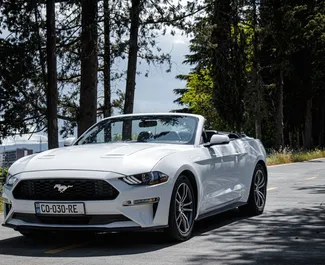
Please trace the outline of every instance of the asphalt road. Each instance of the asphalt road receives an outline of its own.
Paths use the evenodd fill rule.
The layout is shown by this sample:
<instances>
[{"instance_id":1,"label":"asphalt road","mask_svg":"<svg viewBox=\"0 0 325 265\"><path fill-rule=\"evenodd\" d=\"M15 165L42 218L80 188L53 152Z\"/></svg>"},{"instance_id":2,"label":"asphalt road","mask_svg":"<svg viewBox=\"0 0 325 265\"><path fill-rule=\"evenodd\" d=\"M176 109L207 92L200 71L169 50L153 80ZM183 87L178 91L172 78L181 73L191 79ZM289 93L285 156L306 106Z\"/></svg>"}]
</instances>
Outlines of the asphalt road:
<instances>
[{"instance_id":1,"label":"asphalt road","mask_svg":"<svg viewBox=\"0 0 325 265\"><path fill-rule=\"evenodd\" d=\"M325 159L318 159L313 161L288 165L269 167L269 182L267 202L265 213L261 216L250 218L241 217L237 211L232 211L207 219L196 224L194 237L187 242L176 244L170 244L165 241L163 235L159 233L135 233L102 235L94 237L54 237L39 241L32 241L21 236L17 232L1 227L0 232L0 264L30 265L51 264L87 265L96 264L147 264L215 264L298 264L311 265L320 264L325 265ZM4 219L0 215L0 222Z\"/></svg>"}]
</instances>

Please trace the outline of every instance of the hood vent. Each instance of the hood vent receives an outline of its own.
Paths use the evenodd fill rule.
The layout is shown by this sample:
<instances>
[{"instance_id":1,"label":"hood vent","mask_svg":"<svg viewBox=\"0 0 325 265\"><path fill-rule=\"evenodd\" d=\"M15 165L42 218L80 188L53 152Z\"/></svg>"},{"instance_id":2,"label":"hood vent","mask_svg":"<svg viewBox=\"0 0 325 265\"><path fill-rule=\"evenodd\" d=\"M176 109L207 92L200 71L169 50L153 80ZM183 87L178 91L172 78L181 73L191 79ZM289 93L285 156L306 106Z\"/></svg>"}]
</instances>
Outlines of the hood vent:
<instances>
[{"instance_id":1,"label":"hood vent","mask_svg":"<svg viewBox=\"0 0 325 265\"><path fill-rule=\"evenodd\" d=\"M125 156L125 154L116 154L118 153L114 154L115 153L112 154L108 153L104 155L103 154L103 158L120 158Z\"/></svg>"},{"instance_id":2,"label":"hood vent","mask_svg":"<svg viewBox=\"0 0 325 265\"><path fill-rule=\"evenodd\" d=\"M48 154L50 155L44 155L37 158L39 159L51 159L55 157L55 155L52 155Z\"/></svg>"}]
</instances>

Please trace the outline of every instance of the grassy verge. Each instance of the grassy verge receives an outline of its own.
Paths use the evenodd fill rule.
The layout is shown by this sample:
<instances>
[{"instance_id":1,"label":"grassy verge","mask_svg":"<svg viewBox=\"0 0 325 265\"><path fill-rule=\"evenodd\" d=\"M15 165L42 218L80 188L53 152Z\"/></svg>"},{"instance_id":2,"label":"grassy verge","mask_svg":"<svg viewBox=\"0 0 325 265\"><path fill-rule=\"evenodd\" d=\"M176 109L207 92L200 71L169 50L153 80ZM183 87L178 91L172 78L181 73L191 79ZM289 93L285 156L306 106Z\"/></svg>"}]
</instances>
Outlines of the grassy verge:
<instances>
[{"instance_id":1,"label":"grassy verge","mask_svg":"<svg viewBox=\"0 0 325 265\"><path fill-rule=\"evenodd\" d=\"M3 200L1 195L2 193L2 183L0 180L0 213L4 212L3 211Z\"/></svg>"},{"instance_id":2,"label":"grassy verge","mask_svg":"<svg viewBox=\"0 0 325 265\"><path fill-rule=\"evenodd\" d=\"M270 165L274 165L290 163L307 161L312 159L323 158L325 157L325 150L324 150L314 149L316 150L306 151L296 151L284 150L280 152L273 152L267 156L267 164Z\"/></svg>"}]
</instances>

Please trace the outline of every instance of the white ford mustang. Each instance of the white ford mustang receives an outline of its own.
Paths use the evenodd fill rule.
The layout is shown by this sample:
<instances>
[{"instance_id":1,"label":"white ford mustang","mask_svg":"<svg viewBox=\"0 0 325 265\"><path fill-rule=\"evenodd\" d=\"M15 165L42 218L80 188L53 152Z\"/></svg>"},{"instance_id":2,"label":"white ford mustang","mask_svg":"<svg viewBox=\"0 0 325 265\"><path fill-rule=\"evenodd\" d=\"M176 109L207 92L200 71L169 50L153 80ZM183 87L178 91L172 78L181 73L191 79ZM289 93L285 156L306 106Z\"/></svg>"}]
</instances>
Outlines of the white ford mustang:
<instances>
[{"instance_id":1,"label":"white ford mustang","mask_svg":"<svg viewBox=\"0 0 325 265\"><path fill-rule=\"evenodd\" d=\"M10 227L27 236L33 236L43 231L72 230L111 231L147 229L165 229L166 233L176 240L187 240L191 235L195 221L237 207L246 214L251 215L261 214L265 208L267 185L266 151L260 141L243 135L205 130L205 118L199 115L171 113L159 114L133 114L116 116L101 120L90 128L76 140L66 140L66 147L51 150L21 158L11 166L3 188L4 210L4 226Z\"/></svg>"}]
</instances>

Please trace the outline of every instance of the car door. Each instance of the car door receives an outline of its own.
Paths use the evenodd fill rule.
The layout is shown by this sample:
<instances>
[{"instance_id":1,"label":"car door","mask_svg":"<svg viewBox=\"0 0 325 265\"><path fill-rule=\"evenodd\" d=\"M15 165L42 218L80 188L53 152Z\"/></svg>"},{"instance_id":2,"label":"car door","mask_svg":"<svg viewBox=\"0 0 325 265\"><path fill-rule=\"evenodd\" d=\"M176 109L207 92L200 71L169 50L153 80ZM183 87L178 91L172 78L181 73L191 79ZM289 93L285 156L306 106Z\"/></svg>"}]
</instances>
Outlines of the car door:
<instances>
[{"instance_id":1,"label":"car door","mask_svg":"<svg viewBox=\"0 0 325 265\"><path fill-rule=\"evenodd\" d=\"M238 171L238 158L240 154L233 143L233 141L229 142L231 143L207 147L203 150L205 158L200 161L202 165L205 165L204 172L202 172L202 182L204 198L201 207L201 213L207 212L211 211L228 203L238 200L239 196L237 191L239 178Z\"/></svg>"},{"instance_id":2,"label":"car door","mask_svg":"<svg viewBox=\"0 0 325 265\"><path fill-rule=\"evenodd\" d=\"M244 194L245 190L245 186L243 181L245 178L244 173L245 175L245 168L247 164L247 159L248 155L247 148L245 148L240 138L236 139L233 139L229 144L228 148L224 150L223 157L224 164L230 168L228 177L229 181L229 191L226 196L225 201L235 201L240 199Z\"/></svg>"},{"instance_id":3,"label":"car door","mask_svg":"<svg viewBox=\"0 0 325 265\"><path fill-rule=\"evenodd\" d=\"M239 180L238 159L240 155L234 144L235 140L231 140L228 144L217 145L210 147L217 153L218 153L221 158L221 166L222 170L215 169L213 173L213 178L217 183L221 183L219 191L213 193L218 197L217 200L219 203L215 206L223 205L234 201L239 198L238 192L237 191Z\"/></svg>"},{"instance_id":4,"label":"car door","mask_svg":"<svg viewBox=\"0 0 325 265\"><path fill-rule=\"evenodd\" d=\"M238 175L237 185L237 189L235 191L238 195L239 196L243 196L245 191L246 193L250 188L252 173L254 169L254 163L256 159L256 150L254 150L246 140L242 138L241 138L234 141L233 142L235 148L238 155L237 156L236 171L237 171L236 175Z\"/></svg>"}]
</instances>

